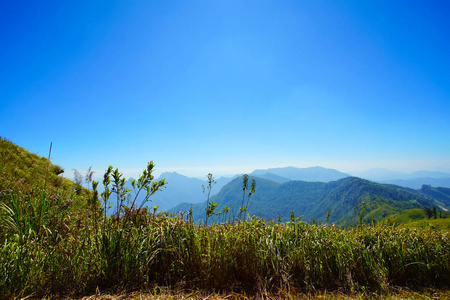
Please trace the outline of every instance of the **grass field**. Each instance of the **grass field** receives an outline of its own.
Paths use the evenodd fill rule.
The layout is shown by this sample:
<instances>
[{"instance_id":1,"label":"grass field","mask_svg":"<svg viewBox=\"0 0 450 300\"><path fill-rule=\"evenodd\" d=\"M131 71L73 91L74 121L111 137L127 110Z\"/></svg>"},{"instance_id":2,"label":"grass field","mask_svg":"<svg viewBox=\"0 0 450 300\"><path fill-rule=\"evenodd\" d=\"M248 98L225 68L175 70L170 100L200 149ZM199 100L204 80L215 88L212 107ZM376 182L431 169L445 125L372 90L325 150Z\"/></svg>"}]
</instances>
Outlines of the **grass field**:
<instances>
[{"instance_id":1,"label":"grass field","mask_svg":"<svg viewBox=\"0 0 450 300\"><path fill-rule=\"evenodd\" d=\"M50 187L45 176L36 175L25 180L26 184L10 182L21 176L4 159L2 169L2 189L0 195L0 298L12 299L31 296L37 298L91 298L108 299L108 294L139 299L226 299L292 299L313 297L325 299L354 299L379 297L395 299L447 297L450 284L450 230L437 227L417 228L361 225L355 228L341 229L333 224L307 224L292 214L290 222L284 223L249 217L245 220L221 224L213 223L208 226L193 223L191 213L172 215L147 211L144 203L134 203L131 191L124 189L125 180L117 169L109 168L103 179L105 190L100 196L94 187L92 191L83 190L69 182L49 179L59 184ZM153 164L149 163L141 177L133 183L135 192L143 191L149 198L163 186L164 182L153 182ZM118 208L110 215L106 214L106 209L113 200ZM45 161L39 164L40 170L52 169ZM29 168L35 164L31 155ZM12 148L8 153L17 156ZM39 181L33 186L33 178ZM16 172L13 177L7 172Z\"/></svg>"},{"instance_id":2,"label":"grass field","mask_svg":"<svg viewBox=\"0 0 450 300\"><path fill-rule=\"evenodd\" d=\"M309 225L297 219L287 223L272 223L256 218L249 218L243 222L205 226L195 224L186 216L154 215L143 210L138 214L134 211L126 211L117 218L106 216L92 209L88 214L77 214L75 203L82 200L62 195L51 196L41 195L11 196L2 206L2 225L0 267L0 289L2 297L21 297L33 294L39 296L79 296L107 290L141 290L157 286L208 291L214 293L255 295L279 291L292 292L336 291L347 294L362 293L387 293L392 287L446 289L450 282L450 236L448 230L416 229L378 226L374 227L365 226L342 230L333 225Z\"/></svg>"}]
</instances>

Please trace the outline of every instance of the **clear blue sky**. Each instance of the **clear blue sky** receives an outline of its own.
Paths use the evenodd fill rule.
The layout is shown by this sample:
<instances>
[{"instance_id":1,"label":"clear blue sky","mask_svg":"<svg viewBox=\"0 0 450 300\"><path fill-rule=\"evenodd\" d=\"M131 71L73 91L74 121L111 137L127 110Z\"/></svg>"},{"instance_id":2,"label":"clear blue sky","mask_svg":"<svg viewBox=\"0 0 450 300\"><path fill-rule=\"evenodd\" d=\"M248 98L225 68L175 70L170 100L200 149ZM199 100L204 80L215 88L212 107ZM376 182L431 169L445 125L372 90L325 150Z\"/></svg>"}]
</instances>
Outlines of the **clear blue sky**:
<instances>
[{"instance_id":1,"label":"clear blue sky","mask_svg":"<svg viewBox=\"0 0 450 300\"><path fill-rule=\"evenodd\" d=\"M100 174L111 164L123 170L126 176L135 176L153 159L159 171L177 171L185 175L198 176L213 172L216 176L251 171L256 168L292 166L305 167L318 165L348 171L380 167L401 171L431 170L450 171L450 7L450 1L188 1L0 1L0 135L38 155L48 156L49 142L53 142L52 161L66 169L66 177L72 177L74 168L85 171L90 165Z\"/></svg>"}]
</instances>

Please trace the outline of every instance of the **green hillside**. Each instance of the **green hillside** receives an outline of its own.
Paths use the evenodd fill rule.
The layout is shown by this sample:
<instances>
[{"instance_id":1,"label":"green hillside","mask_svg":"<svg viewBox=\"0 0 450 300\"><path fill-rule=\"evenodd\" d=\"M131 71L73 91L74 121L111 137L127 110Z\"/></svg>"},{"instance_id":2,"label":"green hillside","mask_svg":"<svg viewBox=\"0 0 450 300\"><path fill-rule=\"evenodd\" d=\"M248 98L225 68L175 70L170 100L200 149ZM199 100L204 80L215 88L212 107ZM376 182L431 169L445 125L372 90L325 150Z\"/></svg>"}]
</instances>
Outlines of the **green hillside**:
<instances>
[{"instance_id":1,"label":"green hillside","mask_svg":"<svg viewBox=\"0 0 450 300\"><path fill-rule=\"evenodd\" d=\"M442 204L440 206L450 207L450 188L440 187L432 187L428 185L423 185L421 189L418 191L424 195L426 195L436 200L440 204Z\"/></svg>"},{"instance_id":2,"label":"green hillside","mask_svg":"<svg viewBox=\"0 0 450 300\"><path fill-rule=\"evenodd\" d=\"M50 232L61 232L86 218L87 211L94 206L86 207L92 192L73 182L60 176L64 171L61 167L52 164L49 159L41 157L26 150L5 139L0 137L0 241L6 237L22 238L31 235L38 239Z\"/></svg>"},{"instance_id":3,"label":"green hillside","mask_svg":"<svg viewBox=\"0 0 450 300\"><path fill-rule=\"evenodd\" d=\"M345 225L356 225L358 221L363 202L365 203L365 213L363 217L363 222L368 224L374 221L380 221L388 215L396 213L408 209L432 206L436 204L435 201L417 193L413 193L402 188L380 184L354 177L349 177L335 182L335 186L323 199L320 203L310 214L323 221L323 217L329 209L331 210L330 221Z\"/></svg>"},{"instance_id":4,"label":"green hillside","mask_svg":"<svg viewBox=\"0 0 450 300\"><path fill-rule=\"evenodd\" d=\"M436 219L427 219L415 221L403 224L402 224L398 227L405 228L419 228L423 229L444 230L450 230L450 218L447 218L443 219L440 218Z\"/></svg>"},{"instance_id":5,"label":"green hillside","mask_svg":"<svg viewBox=\"0 0 450 300\"><path fill-rule=\"evenodd\" d=\"M422 209L410 209L402 212L390 215L383 219L383 222L386 224L391 225L403 223L408 223L414 221L427 219L427 217L424 210Z\"/></svg>"},{"instance_id":6,"label":"green hillside","mask_svg":"<svg viewBox=\"0 0 450 300\"><path fill-rule=\"evenodd\" d=\"M446 211L436 211L435 217L433 214L427 216L426 208L424 209L413 209L402 211L402 212L390 215L384 218L381 223L388 225L396 225L400 227L431 229L450 229L450 212ZM433 210L428 208L429 213L432 213Z\"/></svg>"},{"instance_id":7,"label":"green hillside","mask_svg":"<svg viewBox=\"0 0 450 300\"><path fill-rule=\"evenodd\" d=\"M59 190L73 190L76 186L73 182L60 176L64 171L61 167L52 164L48 159L29 152L25 149L1 137L0 138L0 192L11 191L15 192L24 191L29 191L36 188L41 188L45 186L48 191L55 192Z\"/></svg>"}]
</instances>

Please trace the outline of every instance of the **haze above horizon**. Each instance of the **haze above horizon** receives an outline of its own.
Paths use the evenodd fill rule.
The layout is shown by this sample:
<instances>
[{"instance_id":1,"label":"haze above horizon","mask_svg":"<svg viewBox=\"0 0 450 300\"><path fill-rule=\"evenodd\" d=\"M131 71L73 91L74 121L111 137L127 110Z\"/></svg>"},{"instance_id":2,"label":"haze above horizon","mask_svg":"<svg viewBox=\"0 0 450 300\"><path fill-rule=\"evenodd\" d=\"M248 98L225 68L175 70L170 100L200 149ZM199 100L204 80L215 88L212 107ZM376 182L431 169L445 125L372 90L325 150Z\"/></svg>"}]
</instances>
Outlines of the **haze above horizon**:
<instances>
[{"instance_id":1,"label":"haze above horizon","mask_svg":"<svg viewBox=\"0 0 450 300\"><path fill-rule=\"evenodd\" d=\"M65 168L65 177L71 177L74 168L83 172L92 165L98 176L110 165L117 167L128 177L136 177L151 159L155 162L158 174L167 170L197 177L211 172L217 177L262 169L287 166L304 167L320 166L348 173L379 167L407 173L422 170L450 172L450 18L450 1L161 1L112 2L108 1L5 1L0 4L0 62L2 76L0 82L0 135L40 156L48 156L49 146L53 141L52 162Z\"/></svg>"}]
</instances>

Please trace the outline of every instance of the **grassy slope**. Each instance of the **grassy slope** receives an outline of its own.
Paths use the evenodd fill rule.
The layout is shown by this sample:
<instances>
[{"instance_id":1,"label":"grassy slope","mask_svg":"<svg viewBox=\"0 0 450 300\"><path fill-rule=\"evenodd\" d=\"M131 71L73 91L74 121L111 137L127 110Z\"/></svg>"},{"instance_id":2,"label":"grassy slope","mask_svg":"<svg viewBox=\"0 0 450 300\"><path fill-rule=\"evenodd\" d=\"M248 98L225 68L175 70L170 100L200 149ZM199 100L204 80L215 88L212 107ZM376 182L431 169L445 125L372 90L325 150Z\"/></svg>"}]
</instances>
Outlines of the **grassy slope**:
<instances>
[{"instance_id":1,"label":"grassy slope","mask_svg":"<svg viewBox=\"0 0 450 300\"><path fill-rule=\"evenodd\" d=\"M25 235L31 230L38 235L50 226L65 226L77 219L84 219L87 213L87 196L93 193L71 181L60 176L64 171L61 167L52 164L49 159L34 154L19 146L5 139L0 136L0 240L13 232L20 235ZM56 220L65 218L68 214L72 215L71 220L66 220L58 225Z\"/></svg>"},{"instance_id":2,"label":"grassy slope","mask_svg":"<svg viewBox=\"0 0 450 300\"><path fill-rule=\"evenodd\" d=\"M406 223L401 225L401 227L410 228L432 229L437 230L450 230L450 218L442 219L437 218L439 219L434 219L422 220Z\"/></svg>"},{"instance_id":3,"label":"grassy slope","mask_svg":"<svg viewBox=\"0 0 450 300\"><path fill-rule=\"evenodd\" d=\"M411 210L406 210L400 213L394 214L386 217L383 221L387 223L387 224L391 224L408 223L413 221L422 220L426 219L427 217L423 209L409 209Z\"/></svg>"},{"instance_id":4,"label":"grassy slope","mask_svg":"<svg viewBox=\"0 0 450 300\"><path fill-rule=\"evenodd\" d=\"M60 176L64 171L61 167L52 164L47 158L41 157L28 151L1 137L0 138L0 192L10 191L15 192L25 192L37 188L46 187L52 194L62 190L68 191L75 189L75 183Z\"/></svg>"},{"instance_id":5,"label":"grassy slope","mask_svg":"<svg viewBox=\"0 0 450 300\"><path fill-rule=\"evenodd\" d=\"M437 219L428 219L423 209L409 209L395 214L389 215L380 222L389 225L398 225L401 227L413 228L432 229L450 229L450 212L441 212L443 211L437 213L438 217Z\"/></svg>"}]
</instances>

